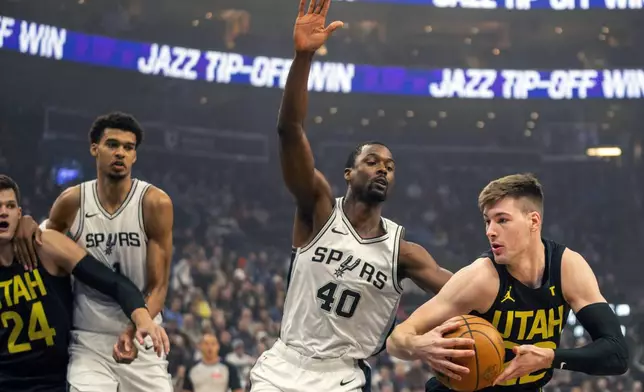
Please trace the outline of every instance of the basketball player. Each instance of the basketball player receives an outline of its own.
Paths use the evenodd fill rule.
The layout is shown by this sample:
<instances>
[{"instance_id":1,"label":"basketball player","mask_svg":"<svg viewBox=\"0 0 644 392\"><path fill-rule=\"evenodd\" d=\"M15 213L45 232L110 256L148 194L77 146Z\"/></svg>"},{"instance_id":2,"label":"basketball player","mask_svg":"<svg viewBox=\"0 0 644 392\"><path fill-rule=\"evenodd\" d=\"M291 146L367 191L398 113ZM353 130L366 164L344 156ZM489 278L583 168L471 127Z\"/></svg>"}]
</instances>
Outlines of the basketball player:
<instances>
[{"instance_id":1,"label":"basketball player","mask_svg":"<svg viewBox=\"0 0 644 392\"><path fill-rule=\"evenodd\" d=\"M486 234L492 248L470 265L457 272L436 296L418 309L404 322L398 325L388 340L387 347L389 353L402 359L427 358L428 331L455 316L473 313L491 322L501 332L506 348L506 367L489 390L538 391L551 379L554 368L583 372L592 375L616 375L626 373L628 366L628 351L618 320L600 292L595 275L583 257L565 246L541 237L543 209L543 194L541 185L533 175L515 174L492 181L480 193L478 203L486 223ZM566 323L570 308L593 340L588 346L572 349L558 349L561 333ZM427 385L427 391L448 390L433 378Z\"/></svg>"},{"instance_id":2,"label":"basketball player","mask_svg":"<svg viewBox=\"0 0 644 392\"><path fill-rule=\"evenodd\" d=\"M41 266L28 272L17 262L11 242L21 216L19 187L12 179L0 174L0 289L0 319L2 323L0 330L0 390L4 392L62 392L66 391L66 378L68 359L69 334L71 327L72 297L70 275L114 298L137 325L137 339L142 342L145 335L150 334L159 355L169 347L168 338L163 328L155 324L146 309L144 299L134 284L121 275L117 274L93 257L67 237L55 231L45 230L41 236L41 245L34 248Z\"/></svg>"},{"instance_id":3,"label":"basketball player","mask_svg":"<svg viewBox=\"0 0 644 392\"><path fill-rule=\"evenodd\" d=\"M170 198L161 190L145 182L132 178L131 169L137 158L137 148L143 139L143 131L137 121L130 115L117 112L98 117L89 131L90 152L96 160L97 179L67 189L55 200L45 227L68 234L92 255L119 273L129 278L145 294L148 310L157 323L161 323L161 313L167 292L172 242L173 209ZM167 361L154 355L149 344L131 346L134 329L113 301L81 282L74 281L74 329L72 333L71 356L68 377L72 392L172 391L171 379L167 371ZM21 235L23 249L34 238L33 228ZM137 366L120 366L111 357L127 363L137 357Z\"/></svg>"},{"instance_id":4,"label":"basketball player","mask_svg":"<svg viewBox=\"0 0 644 392\"><path fill-rule=\"evenodd\" d=\"M335 199L326 178L315 168L311 148L303 130L307 104L307 82L313 54L342 22L334 22L325 29L324 24L330 1L312 1L305 15L305 0L301 0L294 33L296 54L287 79L278 122L282 172L286 184L297 204L294 226L292 263L288 278L280 338L273 347L261 356L251 371L250 378L253 392L280 391L356 391L370 387L369 369L363 360L383 350L385 341L395 322L395 314L402 291L401 279L410 278L426 290L437 292L452 274L440 267L422 246L403 241L403 228L394 222L381 217L382 206L394 181L395 163L391 153L385 145L375 142L360 144L349 156L344 174L348 187L345 197ZM452 348L474 344L471 339L443 339L442 335L454 326L441 326L431 333L431 364L454 377L469 370L450 362L447 357L473 356L473 350Z\"/></svg>"}]
</instances>

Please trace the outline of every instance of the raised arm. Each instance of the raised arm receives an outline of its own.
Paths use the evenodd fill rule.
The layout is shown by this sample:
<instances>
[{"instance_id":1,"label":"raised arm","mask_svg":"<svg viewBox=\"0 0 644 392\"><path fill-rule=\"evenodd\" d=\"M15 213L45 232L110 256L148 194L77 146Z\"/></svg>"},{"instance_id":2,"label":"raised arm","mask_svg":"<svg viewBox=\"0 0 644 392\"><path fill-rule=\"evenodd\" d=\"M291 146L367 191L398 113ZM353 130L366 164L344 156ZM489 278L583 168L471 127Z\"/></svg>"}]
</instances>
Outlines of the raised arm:
<instances>
[{"instance_id":1,"label":"raised arm","mask_svg":"<svg viewBox=\"0 0 644 392\"><path fill-rule=\"evenodd\" d=\"M397 326L387 341L387 350L390 355L406 360L421 359L429 363L435 370L454 378L460 378L456 373L465 374L468 370L451 362L447 358L469 356L474 354L472 350L454 349L454 347L470 346L475 343L470 339L446 339L441 336L452 330L455 325L440 325L453 317L469 313L473 310L484 312L491 306L497 294L499 281L498 275L489 261L485 259L481 259L455 273L434 297L419 308L406 320Z\"/></svg>"},{"instance_id":2,"label":"raised arm","mask_svg":"<svg viewBox=\"0 0 644 392\"><path fill-rule=\"evenodd\" d=\"M305 0L300 0L299 10L294 29L295 56L289 72L279 114L277 127L280 140L280 153L283 178L289 190L296 199L299 217L311 226L319 215L323 222L330 215L333 205L331 189L323 175L315 169L314 160L311 148L303 128L308 104L308 79L313 56L316 50L320 48L335 29L342 26L342 22L334 22L324 28L325 19L331 0L316 1L312 0L306 13L305 10ZM302 242L304 239L295 239L295 242Z\"/></svg>"},{"instance_id":3,"label":"raised arm","mask_svg":"<svg viewBox=\"0 0 644 392\"><path fill-rule=\"evenodd\" d=\"M415 283L424 290L433 293L438 293L439 291L453 275L450 271L440 267L435 260L423 246L407 241L401 240L400 244L399 259L400 266L402 267L402 278L406 277L411 279Z\"/></svg>"}]
</instances>

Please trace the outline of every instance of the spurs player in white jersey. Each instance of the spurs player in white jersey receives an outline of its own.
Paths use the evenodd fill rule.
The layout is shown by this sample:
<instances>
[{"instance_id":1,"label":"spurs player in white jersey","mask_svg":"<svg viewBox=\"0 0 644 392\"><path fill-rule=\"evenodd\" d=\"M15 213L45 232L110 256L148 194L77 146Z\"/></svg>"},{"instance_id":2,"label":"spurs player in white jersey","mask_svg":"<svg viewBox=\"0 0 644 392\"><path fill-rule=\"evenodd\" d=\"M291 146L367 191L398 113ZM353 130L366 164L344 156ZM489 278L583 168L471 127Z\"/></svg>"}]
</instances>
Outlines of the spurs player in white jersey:
<instances>
[{"instance_id":1,"label":"spurs player in white jersey","mask_svg":"<svg viewBox=\"0 0 644 392\"><path fill-rule=\"evenodd\" d=\"M65 190L54 203L45 227L67 233L92 255L127 277L144 293L150 314L159 324L167 290L172 244L173 208L170 198L161 190L149 184L131 177L131 169L136 160L136 150L142 140L142 128L132 116L121 113L111 113L97 118L90 131L90 152L96 158L97 179ZM68 373L68 380L71 392L173 391L165 357L159 359L147 343L143 347L132 341L133 328L115 302L77 281L74 284L74 319ZM116 362L130 363L135 357L137 362L127 365Z\"/></svg>"},{"instance_id":2,"label":"spurs player in white jersey","mask_svg":"<svg viewBox=\"0 0 644 392\"><path fill-rule=\"evenodd\" d=\"M409 278L428 291L437 292L450 277L451 273L439 267L424 247L402 240L403 227L381 216L381 210L389 189L394 184L395 164L391 152L383 143L371 142L360 144L350 155L345 166L344 177L349 187L344 198L334 199L327 179L315 168L313 155L302 125L306 115L308 76L314 52L322 45L332 31L341 26L342 22L334 22L325 28L325 17L329 7L329 0L312 0L306 13L305 0L301 0L294 31L295 55L286 84L278 121L282 172L286 184L297 204L293 233L293 261L289 275L280 340L260 357L251 372L251 392L351 391L370 390L369 370L363 360L382 350L394 323L395 313L402 290L400 283L403 278ZM428 346L424 358L437 371L457 377L468 370L451 362L448 357L473 356L473 351L454 347L473 343L468 339L444 339L442 334L452 329L455 325L444 325L429 332Z\"/></svg>"}]
</instances>

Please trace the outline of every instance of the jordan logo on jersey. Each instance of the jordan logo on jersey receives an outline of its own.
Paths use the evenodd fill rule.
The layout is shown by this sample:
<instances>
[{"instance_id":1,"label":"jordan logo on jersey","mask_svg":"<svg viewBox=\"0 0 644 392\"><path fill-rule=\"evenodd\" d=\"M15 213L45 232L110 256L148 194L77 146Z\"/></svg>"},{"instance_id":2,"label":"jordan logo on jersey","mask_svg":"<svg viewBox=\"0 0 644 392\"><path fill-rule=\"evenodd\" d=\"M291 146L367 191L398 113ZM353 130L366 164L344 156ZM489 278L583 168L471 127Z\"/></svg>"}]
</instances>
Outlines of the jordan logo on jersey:
<instances>
[{"instance_id":1,"label":"jordan logo on jersey","mask_svg":"<svg viewBox=\"0 0 644 392\"><path fill-rule=\"evenodd\" d=\"M512 286L509 286L509 287L505 295L501 301L501 303L503 303L508 300L515 302L511 295Z\"/></svg>"}]
</instances>

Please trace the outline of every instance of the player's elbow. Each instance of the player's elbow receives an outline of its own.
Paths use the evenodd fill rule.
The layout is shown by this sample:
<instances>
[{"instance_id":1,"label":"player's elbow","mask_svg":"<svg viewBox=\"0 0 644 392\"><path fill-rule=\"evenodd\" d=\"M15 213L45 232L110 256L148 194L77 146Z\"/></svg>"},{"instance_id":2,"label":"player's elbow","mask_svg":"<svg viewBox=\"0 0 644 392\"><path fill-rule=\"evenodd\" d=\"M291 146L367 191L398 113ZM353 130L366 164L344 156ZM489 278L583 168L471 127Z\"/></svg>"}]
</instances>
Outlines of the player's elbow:
<instances>
[{"instance_id":1,"label":"player's elbow","mask_svg":"<svg viewBox=\"0 0 644 392\"><path fill-rule=\"evenodd\" d=\"M612 375L621 375L625 373L629 370L629 352L627 344L625 339L622 335L614 339L613 338L614 354L615 358Z\"/></svg>"}]
</instances>

